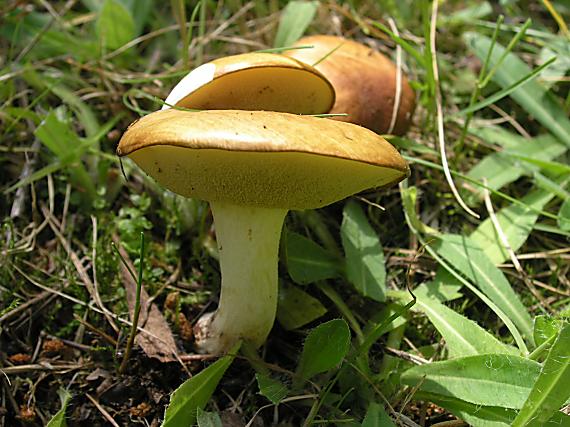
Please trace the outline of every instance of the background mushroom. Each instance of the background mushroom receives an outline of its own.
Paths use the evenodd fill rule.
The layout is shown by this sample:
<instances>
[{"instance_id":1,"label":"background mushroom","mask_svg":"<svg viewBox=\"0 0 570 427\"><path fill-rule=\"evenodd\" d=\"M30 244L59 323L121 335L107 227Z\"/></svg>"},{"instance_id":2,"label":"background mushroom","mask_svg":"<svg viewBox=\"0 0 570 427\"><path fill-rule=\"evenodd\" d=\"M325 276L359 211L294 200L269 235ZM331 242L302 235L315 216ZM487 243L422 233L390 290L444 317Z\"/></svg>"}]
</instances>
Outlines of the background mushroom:
<instances>
[{"instance_id":1,"label":"background mushroom","mask_svg":"<svg viewBox=\"0 0 570 427\"><path fill-rule=\"evenodd\" d=\"M401 83L398 91L398 71L396 65L384 55L360 43L340 37L325 35L317 35L300 38L293 46L313 46L312 48L288 50L284 54L314 66L318 70L332 83L336 94L335 104L329 112L337 114L345 113L348 115L334 117L335 120L346 121L361 125L381 134L388 133L398 135L404 134L410 126L412 115L415 108L415 95L405 76L401 72ZM395 102L398 103L395 120L392 120Z\"/></svg>"},{"instance_id":2,"label":"background mushroom","mask_svg":"<svg viewBox=\"0 0 570 427\"><path fill-rule=\"evenodd\" d=\"M392 145L371 131L351 124L323 119L275 112L247 111L213 111L191 112L168 109L144 117L131 125L121 139L117 152L121 157L127 155L163 186L181 195L209 201L214 215L222 276L222 289L217 311L198 321L196 333L197 345L203 352L216 353L226 350L239 339L249 340L257 347L264 342L274 322L277 300L277 269L279 240L284 217L289 209L312 209L324 206L368 188L390 185L404 179L409 172L407 164Z\"/></svg>"},{"instance_id":3,"label":"background mushroom","mask_svg":"<svg viewBox=\"0 0 570 427\"><path fill-rule=\"evenodd\" d=\"M173 89L165 101L164 110L173 105L193 109L231 109L279 111L301 114L319 114L328 112L334 103L334 91L330 82L316 69L298 60L281 55L266 53L249 53L220 58L196 68L183 78Z\"/></svg>"}]
</instances>

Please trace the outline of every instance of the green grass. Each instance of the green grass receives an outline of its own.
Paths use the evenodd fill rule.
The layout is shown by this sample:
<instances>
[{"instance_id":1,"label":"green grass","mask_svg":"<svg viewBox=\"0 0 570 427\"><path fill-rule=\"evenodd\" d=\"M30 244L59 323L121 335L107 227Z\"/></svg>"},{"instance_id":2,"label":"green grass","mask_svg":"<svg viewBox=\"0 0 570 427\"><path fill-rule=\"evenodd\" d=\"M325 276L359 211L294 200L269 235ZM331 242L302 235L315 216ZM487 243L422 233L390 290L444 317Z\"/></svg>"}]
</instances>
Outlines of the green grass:
<instances>
[{"instance_id":1,"label":"green grass","mask_svg":"<svg viewBox=\"0 0 570 427\"><path fill-rule=\"evenodd\" d=\"M570 317L568 164L570 140L570 64L569 5L564 1L440 2L437 11L429 1L245 2L117 0L77 2L4 2L0 7L0 224L0 374L4 411L0 411L0 425L46 425L64 425L60 391L68 425L118 423L161 421L173 395L169 426L195 418L200 425L220 425L233 416L246 423L254 418L298 425L401 425L403 417L423 426L458 418L472 425L568 425L568 417L559 410L569 399L570 363L567 321ZM313 212L291 212L287 218L280 259L281 299L277 323L260 354L242 347L241 354L214 361L194 354L187 327L215 303L220 281L214 230L207 203L168 194L127 159L120 162L113 152L122 133L139 116L158 109L175 83L193 67L224 55L286 47L304 33L342 34L373 45L395 60L398 47L418 100L413 126L405 137L389 138L411 164L412 176L398 188L370 192ZM141 232L146 240L141 283L175 336L180 360L158 361L138 339L120 368L132 328L120 258L111 246L118 241L138 268ZM47 344L54 336L66 341L55 351ZM144 328L145 310L138 325Z\"/></svg>"}]
</instances>

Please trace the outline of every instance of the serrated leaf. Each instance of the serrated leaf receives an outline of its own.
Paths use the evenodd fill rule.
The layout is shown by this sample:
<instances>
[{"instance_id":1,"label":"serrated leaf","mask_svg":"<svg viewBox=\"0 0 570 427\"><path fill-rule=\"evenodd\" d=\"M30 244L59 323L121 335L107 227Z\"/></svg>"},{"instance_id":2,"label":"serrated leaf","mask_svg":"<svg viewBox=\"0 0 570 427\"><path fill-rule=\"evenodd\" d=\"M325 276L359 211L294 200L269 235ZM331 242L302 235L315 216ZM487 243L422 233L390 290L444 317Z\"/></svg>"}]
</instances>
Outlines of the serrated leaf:
<instances>
[{"instance_id":1,"label":"serrated leaf","mask_svg":"<svg viewBox=\"0 0 570 427\"><path fill-rule=\"evenodd\" d=\"M135 24L132 16L128 9L120 2L116 0L105 0L99 12L96 27L98 35L102 43L107 49L114 50L124 45L135 37Z\"/></svg>"},{"instance_id":2,"label":"serrated leaf","mask_svg":"<svg viewBox=\"0 0 570 427\"><path fill-rule=\"evenodd\" d=\"M256 377L260 393L274 404L278 404L288 395L289 391L285 385L279 381L264 374L257 373Z\"/></svg>"},{"instance_id":3,"label":"serrated leaf","mask_svg":"<svg viewBox=\"0 0 570 427\"><path fill-rule=\"evenodd\" d=\"M339 261L327 251L316 243L309 239L295 232L288 231L285 236L286 240L286 261L289 274L296 283L302 284L306 284L338 276L339 272Z\"/></svg>"},{"instance_id":4,"label":"serrated leaf","mask_svg":"<svg viewBox=\"0 0 570 427\"><path fill-rule=\"evenodd\" d=\"M504 275L475 243L469 237L458 235L447 234L438 236L438 240L434 247L439 255L441 256L458 271L464 275L472 282L507 315L528 340L532 342L532 321L526 309Z\"/></svg>"},{"instance_id":5,"label":"serrated leaf","mask_svg":"<svg viewBox=\"0 0 570 427\"><path fill-rule=\"evenodd\" d=\"M388 415L385 410L383 406L376 403L372 402L368 407L365 417L361 424L361 427L396 427L392 420Z\"/></svg>"},{"instance_id":6,"label":"serrated leaf","mask_svg":"<svg viewBox=\"0 0 570 427\"><path fill-rule=\"evenodd\" d=\"M544 363L544 366L533 387L528 398L514 422L512 426L519 427L525 426L534 427L544 426L547 420L561 408L570 397L570 324L566 324L559 334L552 346Z\"/></svg>"},{"instance_id":7,"label":"serrated leaf","mask_svg":"<svg viewBox=\"0 0 570 427\"><path fill-rule=\"evenodd\" d=\"M316 12L318 7L318 1L312 1L294 0L289 2L283 11L280 19L278 28L273 47L278 48L290 46L296 42L304 33L314 18Z\"/></svg>"},{"instance_id":8,"label":"serrated leaf","mask_svg":"<svg viewBox=\"0 0 570 427\"><path fill-rule=\"evenodd\" d=\"M362 295L381 302L385 300L386 288L386 274L383 250L376 232L370 225L361 207L355 201L348 201L343 211L343 220L341 226L341 238L346 258L346 275L348 280Z\"/></svg>"},{"instance_id":9,"label":"serrated leaf","mask_svg":"<svg viewBox=\"0 0 570 427\"><path fill-rule=\"evenodd\" d=\"M518 350L503 343L487 332L476 323L433 299L419 296L417 299L417 303L413 308L421 311L426 314L432 323L445 340L449 353L449 358L454 358L471 355L496 353L513 354L518 354Z\"/></svg>"},{"instance_id":10,"label":"serrated leaf","mask_svg":"<svg viewBox=\"0 0 570 427\"><path fill-rule=\"evenodd\" d=\"M287 330L293 330L301 327L317 319L326 313L327 309L317 299L295 286L284 284L279 287L279 291L277 313L276 317L280 324Z\"/></svg>"},{"instance_id":11,"label":"serrated leaf","mask_svg":"<svg viewBox=\"0 0 570 427\"><path fill-rule=\"evenodd\" d=\"M322 324L311 330L305 341L298 367L297 372L300 377L307 380L315 375L332 369L341 363L349 350L351 333L347 324L343 319L335 319Z\"/></svg>"},{"instance_id":12,"label":"serrated leaf","mask_svg":"<svg viewBox=\"0 0 570 427\"><path fill-rule=\"evenodd\" d=\"M499 406L505 408L520 409L528 397L534 383L538 377L542 368L539 363L519 356L503 354L488 354L471 356L417 366L413 367L402 374L401 379L404 384L415 386L419 384L420 390L445 396L457 398L476 405L493 406Z\"/></svg>"},{"instance_id":13,"label":"serrated leaf","mask_svg":"<svg viewBox=\"0 0 570 427\"><path fill-rule=\"evenodd\" d=\"M196 375L187 380L172 393L170 397L170 402L166 410L162 427L184 427L191 426L196 420L198 409L203 409L213 393L224 374L233 361L240 346L236 346L229 354L223 357Z\"/></svg>"},{"instance_id":14,"label":"serrated leaf","mask_svg":"<svg viewBox=\"0 0 570 427\"><path fill-rule=\"evenodd\" d=\"M207 412L198 407L197 416L197 420L198 427L223 427L221 419L218 413L214 412Z\"/></svg>"}]
</instances>

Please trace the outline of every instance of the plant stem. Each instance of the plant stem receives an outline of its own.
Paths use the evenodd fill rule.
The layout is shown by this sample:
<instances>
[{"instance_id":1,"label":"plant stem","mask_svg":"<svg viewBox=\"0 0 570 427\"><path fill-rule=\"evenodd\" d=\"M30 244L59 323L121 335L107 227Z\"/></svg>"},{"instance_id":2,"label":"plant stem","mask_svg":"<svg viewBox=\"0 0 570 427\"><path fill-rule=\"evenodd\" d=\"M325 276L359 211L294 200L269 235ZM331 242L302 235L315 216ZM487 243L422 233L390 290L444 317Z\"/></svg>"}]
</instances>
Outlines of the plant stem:
<instances>
[{"instance_id":1,"label":"plant stem","mask_svg":"<svg viewBox=\"0 0 570 427\"><path fill-rule=\"evenodd\" d=\"M135 303L133 317L130 334L126 346L122 362L119 368L119 374L123 374L125 372L135 338L137 333L138 323L140 312L140 298L142 287L143 264L145 247L144 234L145 233L141 232L140 247L140 253L138 275L135 299Z\"/></svg>"},{"instance_id":2,"label":"plant stem","mask_svg":"<svg viewBox=\"0 0 570 427\"><path fill-rule=\"evenodd\" d=\"M259 347L265 340L273 325L276 313L278 290L278 249L282 226L287 210L246 206L239 206L223 202L213 202L211 206L214 219L222 280L222 286L217 312L207 314L199 319L195 327L196 345L200 351L208 353L218 353L226 351L240 339L250 341L254 347Z\"/></svg>"}]
</instances>

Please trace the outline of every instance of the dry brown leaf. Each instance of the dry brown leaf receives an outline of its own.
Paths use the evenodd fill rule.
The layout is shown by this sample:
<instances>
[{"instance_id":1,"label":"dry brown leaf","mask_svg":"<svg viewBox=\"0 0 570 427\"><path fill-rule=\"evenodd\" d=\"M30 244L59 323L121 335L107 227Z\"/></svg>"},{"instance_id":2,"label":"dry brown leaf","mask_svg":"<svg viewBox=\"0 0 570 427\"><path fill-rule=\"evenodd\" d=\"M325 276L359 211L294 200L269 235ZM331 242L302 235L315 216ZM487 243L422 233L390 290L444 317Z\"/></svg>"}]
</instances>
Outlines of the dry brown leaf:
<instances>
[{"instance_id":1,"label":"dry brown leaf","mask_svg":"<svg viewBox=\"0 0 570 427\"><path fill-rule=\"evenodd\" d=\"M162 362L171 362L177 360L177 351L175 341L170 328L164 317L154 303L148 304L149 297L143 285L141 290L140 301L141 308L138 326L144 330L140 330L135 339L136 344L140 346L148 357L156 358ZM126 291L126 295L130 318L133 318L136 295L137 284L125 265L121 262L121 273L122 281ZM132 272L136 271L125 250L119 245L117 245L121 254L128 264Z\"/></svg>"}]
</instances>

